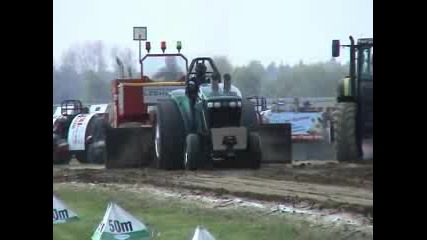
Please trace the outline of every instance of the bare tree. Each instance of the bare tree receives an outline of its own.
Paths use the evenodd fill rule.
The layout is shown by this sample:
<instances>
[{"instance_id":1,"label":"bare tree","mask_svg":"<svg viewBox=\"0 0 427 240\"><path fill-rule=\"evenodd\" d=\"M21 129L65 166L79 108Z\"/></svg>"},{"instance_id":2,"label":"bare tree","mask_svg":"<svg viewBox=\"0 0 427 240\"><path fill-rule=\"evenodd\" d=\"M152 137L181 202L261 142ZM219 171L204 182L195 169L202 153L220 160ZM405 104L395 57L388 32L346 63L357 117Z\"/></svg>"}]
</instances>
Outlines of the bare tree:
<instances>
[{"instance_id":1,"label":"bare tree","mask_svg":"<svg viewBox=\"0 0 427 240\"><path fill-rule=\"evenodd\" d=\"M96 41L94 42L90 42L86 43L79 47L78 52L79 50L79 61L80 67L83 72L87 71L102 72L106 71L107 65L105 55L105 49L104 44L100 41Z\"/></svg>"}]
</instances>

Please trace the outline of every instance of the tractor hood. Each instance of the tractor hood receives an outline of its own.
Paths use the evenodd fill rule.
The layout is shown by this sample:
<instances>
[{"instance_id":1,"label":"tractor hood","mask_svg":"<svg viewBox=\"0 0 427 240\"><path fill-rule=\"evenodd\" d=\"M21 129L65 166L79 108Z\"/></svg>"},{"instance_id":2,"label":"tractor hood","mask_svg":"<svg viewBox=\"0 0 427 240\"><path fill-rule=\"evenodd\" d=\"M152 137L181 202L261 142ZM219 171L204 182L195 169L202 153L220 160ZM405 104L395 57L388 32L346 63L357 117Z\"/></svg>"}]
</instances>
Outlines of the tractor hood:
<instances>
[{"instance_id":1,"label":"tractor hood","mask_svg":"<svg viewBox=\"0 0 427 240\"><path fill-rule=\"evenodd\" d=\"M235 98L241 99L242 95L239 89L235 86L231 85L230 91L226 92L224 92L224 85L225 84L222 83L218 84L218 91L213 91L212 88L211 84L202 84L200 87L200 93L202 98L206 100L220 99L227 98L232 98L237 99Z\"/></svg>"}]
</instances>

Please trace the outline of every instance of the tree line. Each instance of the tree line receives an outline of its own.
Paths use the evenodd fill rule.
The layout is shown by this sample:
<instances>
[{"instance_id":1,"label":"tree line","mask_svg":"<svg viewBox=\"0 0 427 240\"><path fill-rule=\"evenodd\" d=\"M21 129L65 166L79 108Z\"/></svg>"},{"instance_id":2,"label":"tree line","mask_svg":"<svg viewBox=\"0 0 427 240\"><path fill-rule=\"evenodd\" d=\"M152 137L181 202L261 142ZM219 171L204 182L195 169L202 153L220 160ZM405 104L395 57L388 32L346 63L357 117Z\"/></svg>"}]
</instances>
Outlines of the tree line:
<instances>
[{"instance_id":1,"label":"tree line","mask_svg":"<svg viewBox=\"0 0 427 240\"><path fill-rule=\"evenodd\" d=\"M265 67L258 61L254 60L242 66L233 65L226 56L212 56L219 71L223 74L230 73L232 77L232 81L241 91L244 96L260 95L273 98L284 97L335 97L338 81L348 73L348 65L339 63L333 59L322 62L306 64L301 61L297 64L292 66L273 62ZM126 74L131 73L134 77L140 75L137 58L131 49L115 47L108 48L100 41L96 41L73 46L63 53L60 59L53 64L53 103L57 104L66 99L78 99L88 103L98 103L109 102L111 98L110 84L112 79L117 78L119 71L116 61L117 57L124 63Z\"/></svg>"}]
</instances>

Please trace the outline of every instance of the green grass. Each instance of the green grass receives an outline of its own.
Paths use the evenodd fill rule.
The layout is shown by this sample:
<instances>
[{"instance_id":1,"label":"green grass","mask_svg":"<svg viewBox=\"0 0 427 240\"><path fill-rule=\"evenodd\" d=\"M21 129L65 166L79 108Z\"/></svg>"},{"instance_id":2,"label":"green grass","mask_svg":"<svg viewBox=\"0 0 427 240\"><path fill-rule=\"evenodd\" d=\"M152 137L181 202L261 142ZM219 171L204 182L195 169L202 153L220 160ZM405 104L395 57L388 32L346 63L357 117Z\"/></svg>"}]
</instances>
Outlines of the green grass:
<instances>
[{"instance_id":1,"label":"green grass","mask_svg":"<svg viewBox=\"0 0 427 240\"><path fill-rule=\"evenodd\" d=\"M53 240L85 240L90 238L104 215L108 201L113 200L155 231L161 234L155 239L185 240L190 238L197 225L203 225L219 240L231 239L236 240L260 240L267 239L271 240L302 239L342 239L339 235L319 229L309 227L308 223L297 221L281 216L263 216L258 212L252 212L239 210L203 208L198 204L191 204L181 201L162 200L146 194L135 193L122 190L111 190L107 191L97 188L85 188L66 185L54 185L54 193L76 212L80 220L63 224L53 225Z\"/></svg>"}]
</instances>

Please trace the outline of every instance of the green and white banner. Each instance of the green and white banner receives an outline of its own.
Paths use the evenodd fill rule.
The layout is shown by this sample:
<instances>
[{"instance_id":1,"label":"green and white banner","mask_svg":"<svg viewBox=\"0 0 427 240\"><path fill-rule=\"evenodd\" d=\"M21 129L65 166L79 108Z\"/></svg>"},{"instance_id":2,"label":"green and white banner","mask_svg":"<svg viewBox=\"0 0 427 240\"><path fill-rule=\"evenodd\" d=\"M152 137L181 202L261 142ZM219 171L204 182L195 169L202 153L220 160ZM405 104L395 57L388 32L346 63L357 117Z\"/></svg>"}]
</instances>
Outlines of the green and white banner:
<instances>
[{"instance_id":1,"label":"green and white banner","mask_svg":"<svg viewBox=\"0 0 427 240\"><path fill-rule=\"evenodd\" d=\"M77 220L78 218L76 214L63 203L63 202L53 195L53 224L58 224L67 222L73 220Z\"/></svg>"},{"instance_id":2,"label":"green and white banner","mask_svg":"<svg viewBox=\"0 0 427 240\"><path fill-rule=\"evenodd\" d=\"M198 226L196 229L192 238L192 240L215 240L215 239L205 228Z\"/></svg>"},{"instance_id":3,"label":"green and white banner","mask_svg":"<svg viewBox=\"0 0 427 240\"><path fill-rule=\"evenodd\" d=\"M145 225L133 216L127 212L115 203L109 203L107 210L102 221L99 225L92 237L92 240L141 240L150 239L150 233Z\"/></svg>"}]
</instances>

